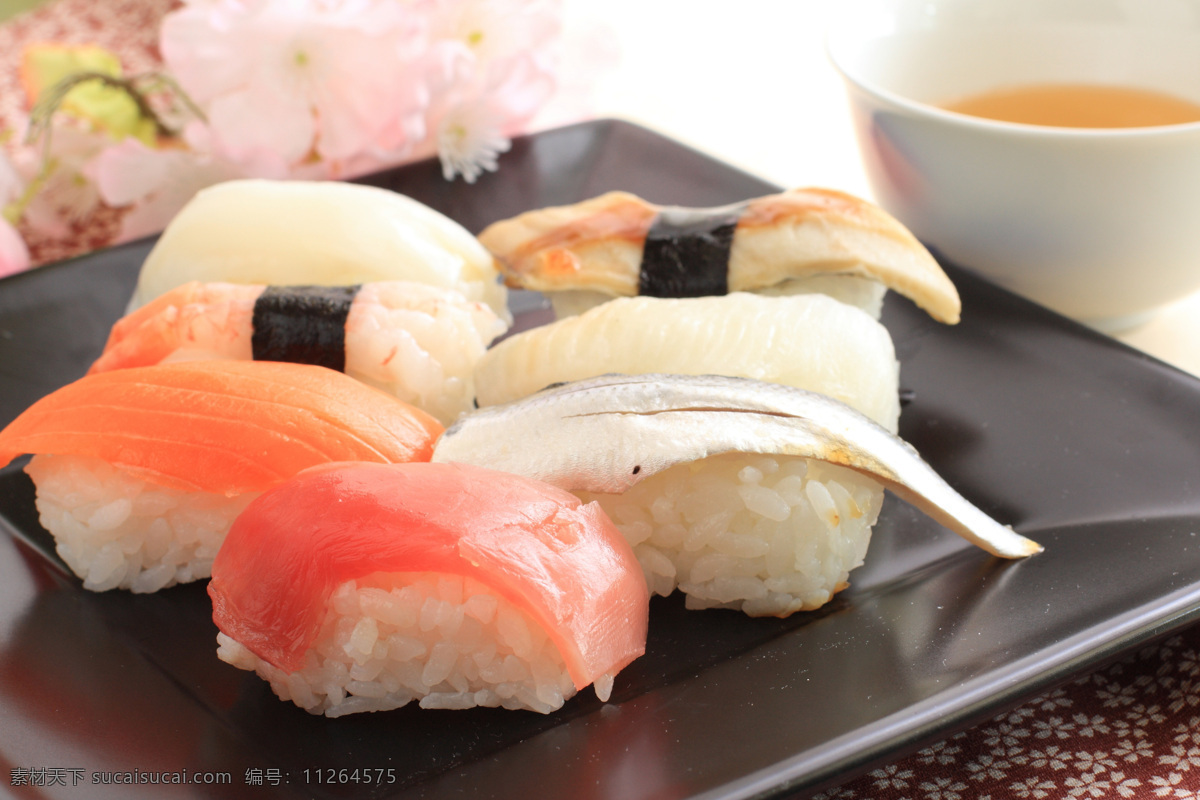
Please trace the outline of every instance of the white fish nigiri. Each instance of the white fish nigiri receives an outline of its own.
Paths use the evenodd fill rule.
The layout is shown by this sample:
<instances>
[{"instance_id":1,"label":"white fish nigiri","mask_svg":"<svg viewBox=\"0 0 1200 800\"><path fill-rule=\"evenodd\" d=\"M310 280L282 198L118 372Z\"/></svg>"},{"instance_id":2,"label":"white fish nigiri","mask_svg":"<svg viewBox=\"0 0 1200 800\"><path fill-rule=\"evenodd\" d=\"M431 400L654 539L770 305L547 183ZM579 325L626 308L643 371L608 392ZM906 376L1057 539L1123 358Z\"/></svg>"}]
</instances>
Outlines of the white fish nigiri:
<instances>
[{"instance_id":1,"label":"white fish nigiri","mask_svg":"<svg viewBox=\"0 0 1200 800\"><path fill-rule=\"evenodd\" d=\"M191 280L284 285L343 285L388 280L411 280L459 290L470 299L484 302L509 321L505 289L499 282L495 260L470 232L444 215L404 195L376 187L331 181L279 181L248 179L225 182L200 191L172 220L144 263L129 308L134 309L173 288Z\"/></svg>"},{"instance_id":2,"label":"white fish nigiri","mask_svg":"<svg viewBox=\"0 0 1200 800\"><path fill-rule=\"evenodd\" d=\"M633 545L652 591L666 595L677 586L687 593L690 607L733 606L753 615L782 615L819 606L845 585L849 571L861 562L886 487L959 535L996 556L1015 559L1039 552L1042 546L1001 525L949 486L907 443L844 404L821 395L781 385L729 377L649 374L638 376L603 376L550 388L517 402L477 411L449 428L435 446L433 461L469 463L536 478L600 503Z\"/></svg>"},{"instance_id":3,"label":"white fish nigiri","mask_svg":"<svg viewBox=\"0 0 1200 800\"><path fill-rule=\"evenodd\" d=\"M775 297L744 293L676 300L647 297L617 298L581 314L521 333L497 344L480 360L475 377L479 406L489 406L522 398L548 385L610 373L723 374L775 382L825 394L850 405L891 431L898 429L898 363L888 330L862 310L818 294Z\"/></svg>"}]
</instances>

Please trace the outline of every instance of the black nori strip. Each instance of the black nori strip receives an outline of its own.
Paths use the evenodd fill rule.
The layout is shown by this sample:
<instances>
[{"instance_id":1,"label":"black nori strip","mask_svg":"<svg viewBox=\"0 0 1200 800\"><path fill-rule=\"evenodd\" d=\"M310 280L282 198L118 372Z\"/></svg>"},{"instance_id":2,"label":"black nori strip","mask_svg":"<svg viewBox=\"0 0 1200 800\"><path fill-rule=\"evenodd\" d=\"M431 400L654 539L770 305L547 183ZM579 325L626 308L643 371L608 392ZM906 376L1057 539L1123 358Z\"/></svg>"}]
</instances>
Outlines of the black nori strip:
<instances>
[{"instance_id":1,"label":"black nori strip","mask_svg":"<svg viewBox=\"0 0 1200 800\"><path fill-rule=\"evenodd\" d=\"M660 297L695 297L727 294L728 290L728 263L735 229L744 205L707 209L668 208L661 210L652 223L645 242L639 273L639 294Z\"/></svg>"},{"instance_id":2,"label":"black nori strip","mask_svg":"<svg viewBox=\"0 0 1200 800\"><path fill-rule=\"evenodd\" d=\"M252 353L255 360L279 361L320 365L345 372L345 326L350 307L360 287L356 286L309 286L267 287L256 301L253 313Z\"/></svg>"}]
</instances>

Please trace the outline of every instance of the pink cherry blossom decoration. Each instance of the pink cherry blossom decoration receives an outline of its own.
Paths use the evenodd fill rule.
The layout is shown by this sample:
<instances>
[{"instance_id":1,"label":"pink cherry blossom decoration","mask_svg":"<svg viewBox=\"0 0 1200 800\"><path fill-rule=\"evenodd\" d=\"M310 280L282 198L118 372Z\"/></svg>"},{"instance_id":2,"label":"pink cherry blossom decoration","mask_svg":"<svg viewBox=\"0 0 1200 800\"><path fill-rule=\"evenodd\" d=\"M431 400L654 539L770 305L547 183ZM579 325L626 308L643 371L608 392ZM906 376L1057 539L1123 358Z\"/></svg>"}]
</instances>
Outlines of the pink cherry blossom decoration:
<instances>
[{"instance_id":1,"label":"pink cherry blossom decoration","mask_svg":"<svg viewBox=\"0 0 1200 800\"><path fill-rule=\"evenodd\" d=\"M0 201L10 183L23 193L18 213L29 227L44 235L64 237L96 208L124 209L117 241L156 233L201 187L241 177L344 179L419 158L438 156L446 179L472 182L499 168L513 136L524 132L555 96L564 48L563 0L184 0L162 18L158 42L166 72L158 83L125 82L158 137L118 138L84 119L52 119L50 146L33 158L44 165L8 182L0 169ZM29 259L10 215L0 226L0 271L24 268ZM568 104L578 101L584 87L574 79Z\"/></svg>"}]
</instances>

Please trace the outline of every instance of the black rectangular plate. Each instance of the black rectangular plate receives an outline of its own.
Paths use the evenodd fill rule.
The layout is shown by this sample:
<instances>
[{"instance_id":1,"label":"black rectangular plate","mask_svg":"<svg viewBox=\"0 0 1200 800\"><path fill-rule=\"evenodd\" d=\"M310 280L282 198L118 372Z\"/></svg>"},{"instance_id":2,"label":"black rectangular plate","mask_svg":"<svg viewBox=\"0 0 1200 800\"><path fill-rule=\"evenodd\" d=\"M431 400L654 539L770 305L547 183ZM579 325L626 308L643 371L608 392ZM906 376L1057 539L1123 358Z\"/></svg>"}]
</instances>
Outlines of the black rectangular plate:
<instances>
[{"instance_id":1,"label":"black rectangular plate","mask_svg":"<svg viewBox=\"0 0 1200 800\"><path fill-rule=\"evenodd\" d=\"M619 676L612 702L602 705L587 691L552 716L493 710L434 712L411 709L327 721L276 700L264 682L217 661L209 606L203 585L180 586L150 596L86 592L61 566L35 516L32 486L16 462L0 477L0 653L0 786L18 774L67 784L44 792L87 797L560 798L573 800L780 797L844 778L981 719L1129 648L1193 620L1200 606L1200 381L1004 292L960 269L947 267L963 297L963 323L952 328L934 323L905 300L890 295L883 314L902 364L902 386L913 397L902 413L901 432L954 486L994 516L1045 544L1046 553L1019 563L992 559L889 496L865 566L852 573L852 586L822 610L782 620L755 620L730 612L685 612L678 598L654 600L647 654ZM620 121L599 121L522 138L477 185L444 181L433 161L411 165L365 179L428 203L473 230L527 209L581 200L616 188L662 203L715 206L776 190L764 182L648 131ZM122 311L151 240L147 239L0 280L0 423L6 423L34 400L83 374ZM229 783L179 786L93 784L108 779L150 780L163 770L174 780L225 772ZM535 296L516 293L520 324L537 324L549 318Z\"/></svg>"}]
</instances>

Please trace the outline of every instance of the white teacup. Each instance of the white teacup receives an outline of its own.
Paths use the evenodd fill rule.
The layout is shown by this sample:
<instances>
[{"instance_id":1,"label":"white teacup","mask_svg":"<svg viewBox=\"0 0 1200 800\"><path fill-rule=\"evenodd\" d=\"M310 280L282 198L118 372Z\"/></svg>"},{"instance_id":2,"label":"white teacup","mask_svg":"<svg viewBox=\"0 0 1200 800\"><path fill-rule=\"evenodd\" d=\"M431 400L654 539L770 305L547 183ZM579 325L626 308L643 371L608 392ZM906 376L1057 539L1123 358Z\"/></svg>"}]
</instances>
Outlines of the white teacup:
<instances>
[{"instance_id":1,"label":"white teacup","mask_svg":"<svg viewBox=\"0 0 1200 800\"><path fill-rule=\"evenodd\" d=\"M829 57L844 76L869 179L879 203L940 254L1042 304L1106 331L1125 329L1151 316L1157 307L1200 288L1200 122L1139 128L1060 128L992 121L943 110L935 105L997 88L1027 84L1108 84L1157 90L1200 103L1200 0L869 0L848 4L846 16L830 29Z\"/></svg>"}]
</instances>

